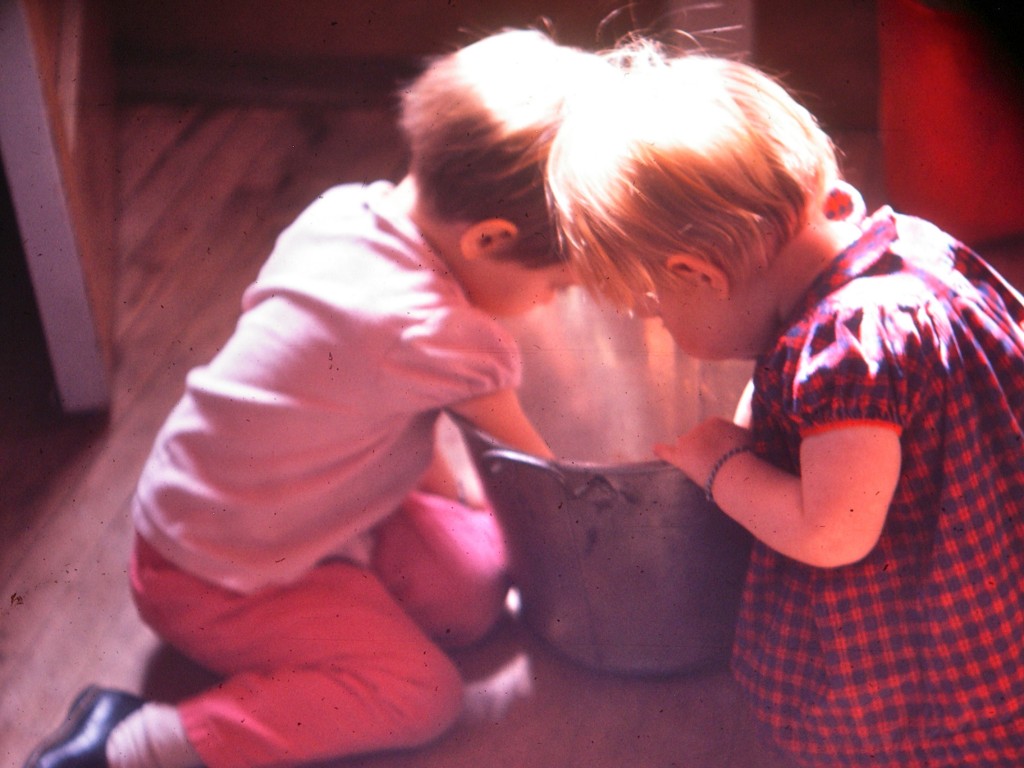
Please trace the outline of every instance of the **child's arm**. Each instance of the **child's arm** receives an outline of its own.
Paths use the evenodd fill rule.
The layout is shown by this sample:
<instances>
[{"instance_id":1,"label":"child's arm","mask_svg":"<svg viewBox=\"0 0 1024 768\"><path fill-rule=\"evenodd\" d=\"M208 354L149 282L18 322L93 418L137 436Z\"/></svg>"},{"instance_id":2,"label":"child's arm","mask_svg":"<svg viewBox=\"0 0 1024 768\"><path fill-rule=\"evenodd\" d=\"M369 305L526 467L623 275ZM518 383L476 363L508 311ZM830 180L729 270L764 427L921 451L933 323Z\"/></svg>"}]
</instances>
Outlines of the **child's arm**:
<instances>
[{"instance_id":1,"label":"child's arm","mask_svg":"<svg viewBox=\"0 0 1024 768\"><path fill-rule=\"evenodd\" d=\"M901 453L898 431L885 425L857 423L825 431L806 438L801 445L801 477L780 470L750 453L741 453L726 461L715 477L713 489L717 505L768 546L796 560L819 567L837 567L855 562L866 556L878 541L900 473ZM734 447L749 443L748 431L726 420L712 419L679 438L675 444L655 447L658 456L679 468L703 487L717 460Z\"/></svg>"},{"instance_id":2,"label":"child's arm","mask_svg":"<svg viewBox=\"0 0 1024 768\"><path fill-rule=\"evenodd\" d=\"M554 458L553 452L523 412L517 393L511 389L505 389L451 406L453 411L468 419L481 429L508 446L532 455L544 458Z\"/></svg>"},{"instance_id":3,"label":"child's arm","mask_svg":"<svg viewBox=\"0 0 1024 768\"><path fill-rule=\"evenodd\" d=\"M418 483L418 490L453 499L472 508L482 509L488 506L485 492L472 462L456 432L454 426L439 420L436 435L434 453L431 464Z\"/></svg>"}]
</instances>

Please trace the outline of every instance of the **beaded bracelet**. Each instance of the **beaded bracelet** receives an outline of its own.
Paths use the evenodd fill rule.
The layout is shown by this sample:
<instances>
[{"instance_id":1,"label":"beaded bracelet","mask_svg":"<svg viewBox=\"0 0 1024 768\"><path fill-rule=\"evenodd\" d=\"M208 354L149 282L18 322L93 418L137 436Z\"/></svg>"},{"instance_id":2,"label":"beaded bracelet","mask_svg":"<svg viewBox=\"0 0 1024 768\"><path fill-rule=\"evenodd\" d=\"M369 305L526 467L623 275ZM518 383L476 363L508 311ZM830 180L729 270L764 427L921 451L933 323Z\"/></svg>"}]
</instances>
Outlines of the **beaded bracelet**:
<instances>
[{"instance_id":1,"label":"beaded bracelet","mask_svg":"<svg viewBox=\"0 0 1024 768\"><path fill-rule=\"evenodd\" d=\"M714 503L713 492L713 485L718 473L729 460L742 453L753 451L752 446L744 444L734 447L721 456L714 464L709 474L704 487L705 495L708 502Z\"/></svg>"}]
</instances>

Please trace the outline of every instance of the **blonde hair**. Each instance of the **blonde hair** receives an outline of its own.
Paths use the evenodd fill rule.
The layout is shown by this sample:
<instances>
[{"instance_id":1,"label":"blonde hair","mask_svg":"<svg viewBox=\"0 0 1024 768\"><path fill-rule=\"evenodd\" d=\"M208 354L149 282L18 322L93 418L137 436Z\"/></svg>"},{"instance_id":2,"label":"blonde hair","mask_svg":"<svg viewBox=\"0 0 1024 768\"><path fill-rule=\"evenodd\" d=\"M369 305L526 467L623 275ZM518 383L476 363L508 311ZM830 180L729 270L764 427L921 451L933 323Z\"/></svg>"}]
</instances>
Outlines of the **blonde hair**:
<instances>
[{"instance_id":1,"label":"blonde hair","mask_svg":"<svg viewBox=\"0 0 1024 768\"><path fill-rule=\"evenodd\" d=\"M715 265L732 277L743 276L753 264L765 263L803 226L810 205L820 202L839 175L833 144L810 113L769 76L741 62L696 54L668 56L652 42L639 41L605 55L612 66L602 85L576 94L551 152L548 169L549 196L565 248L582 283L622 307L634 307L639 297L654 290L656 276L666 280L665 259L675 253L689 253Z\"/></svg>"},{"instance_id":2,"label":"blonde hair","mask_svg":"<svg viewBox=\"0 0 1024 768\"><path fill-rule=\"evenodd\" d=\"M596 54L558 45L543 32L528 29L502 31L455 52L433 59L422 74L401 93L401 124L410 148L410 169L432 214L446 220L472 223L492 218L506 218L518 227L520 239L512 257L528 266L545 266L562 261L557 249L557 236L545 201L544 170L550 145L562 118L565 95L587 72L604 66Z\"/></svg>"}]
</instances>

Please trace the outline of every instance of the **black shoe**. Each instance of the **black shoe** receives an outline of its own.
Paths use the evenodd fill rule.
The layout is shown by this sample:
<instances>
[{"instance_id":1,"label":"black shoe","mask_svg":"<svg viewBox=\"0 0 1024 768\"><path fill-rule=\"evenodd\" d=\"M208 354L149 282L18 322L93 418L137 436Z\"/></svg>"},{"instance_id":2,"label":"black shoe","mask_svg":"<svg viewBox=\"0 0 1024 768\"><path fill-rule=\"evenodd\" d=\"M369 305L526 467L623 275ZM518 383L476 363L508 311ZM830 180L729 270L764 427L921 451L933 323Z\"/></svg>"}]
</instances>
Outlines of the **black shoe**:
<instances>
[{"instance_id":1,"label":"black shoe","mask_svg":"<svg viewBox=\"0 0 1024 768\"><path fill-rule=\"evenodd\" d=\"M81 692L71 706L64 723L39 746L25 764L24 768L108 768L105 752L106 741L115 726L145 703L143 699L124 692L91 686Z\"/></svg>"}]
</instances>

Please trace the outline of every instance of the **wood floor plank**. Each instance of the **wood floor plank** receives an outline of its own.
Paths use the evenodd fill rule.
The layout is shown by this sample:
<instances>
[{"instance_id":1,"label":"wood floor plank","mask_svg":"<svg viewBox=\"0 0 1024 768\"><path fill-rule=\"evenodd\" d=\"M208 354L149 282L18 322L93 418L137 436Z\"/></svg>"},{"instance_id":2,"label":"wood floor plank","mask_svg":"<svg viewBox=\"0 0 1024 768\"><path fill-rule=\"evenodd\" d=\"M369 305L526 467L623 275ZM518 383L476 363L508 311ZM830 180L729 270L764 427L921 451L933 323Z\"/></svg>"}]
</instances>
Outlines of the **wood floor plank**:
<instances>
[{"instance_id":1,"label":"wood floor plank","mask_svg":"<svg viewBox=\"0 0 1024 768\"><path fill-rule=\"evenodd\" d=\"M282 112L262 112L232 127L231 140L224 145L200 167L194 169L187 185L154 186L154 200L163 199L163 204L158 216L145 209L133 211L126 216L126 227L137 221L153 220L144 239L126 253L118 294L121 310L117 325L117 339L132 338L132 326L148 313L161 309L161 295L177 290L180 280L202 281L206 268L213 266L221 255L211 237L211 232L223 231L226 240L245 235L237 229L239 222L227 218L223 209L236 193L243 177L261 172L268 147L281 135L282 122L287 118ZM177 322L172 316L167 322Z\"/></svg>"},{"instance_id":2,"label":"wood floor plank","mask_svg":"<svg viewBox=\"0 0 1024 768\"><path fill-rule=\"evenodd\" d=\"M134 265L125 281L119 337L132 341L123 345L118 375L126 396L138 396L155 380L168 374L180 379L189 366L203 361L193 347L212 338L218 345L238 314L240 293L269 251L279 224L274 216L260 213L260 209L274 208L272 197L251 192L261 186L257 178L268 174L273 178L262 185L270 188L278 185L282 164L277 146L285 146L293 131L287 123L277 123L273 131L265 119L254 120L250 137L260 136L260 142L246 144L246 152L233 154L211 167L211 176L231 181L207 185L208 200L197 201L192 196L172 204L164 217L171 223L157 225L156 230L167 234L152 241L166 254L174 255L151 269ZM131 404L123 399L114 404L117 412ZM183 218L189 222L185 227L178 226Z\"/></svg>"},{"instance_id":3,"label":"wood floor plank","mask_svg":"<svg viewBox=\"0 0 1024 768\"><path fill-rule=\"evenodd\" d=\"M174 138L172 155L167 149L155 159L145 176L130 195L122 199L122 209L118 235L118 246L123 262L132 263L136 260L153 258L153 252L140 249L140 245L151 235L151 227L162 219L168 205L180 195L196 188L196 177L202 174L204 166L228 145L240 114L236 109L226 108L213 110L204 110L196 119L168 126L170 136ZM157 142L166 143L169 137L166 133L157 133Z\"/></svg>"},{"instance_id":4,"label":"wood floor plank","mask_svg":"<svg viewBox=\"0 0 1024 768\"><path fill-rule=\"evenodd\" d=\"M151 102L133 105L124 110L118 126L118 158L116 162L119 200L123 209L124 202L135 197L141 184L161 165L174 159L173 148L180 136L201 120L209 108L196 105L176 105L164 103Z\"/></svg>"}]
</instances>

